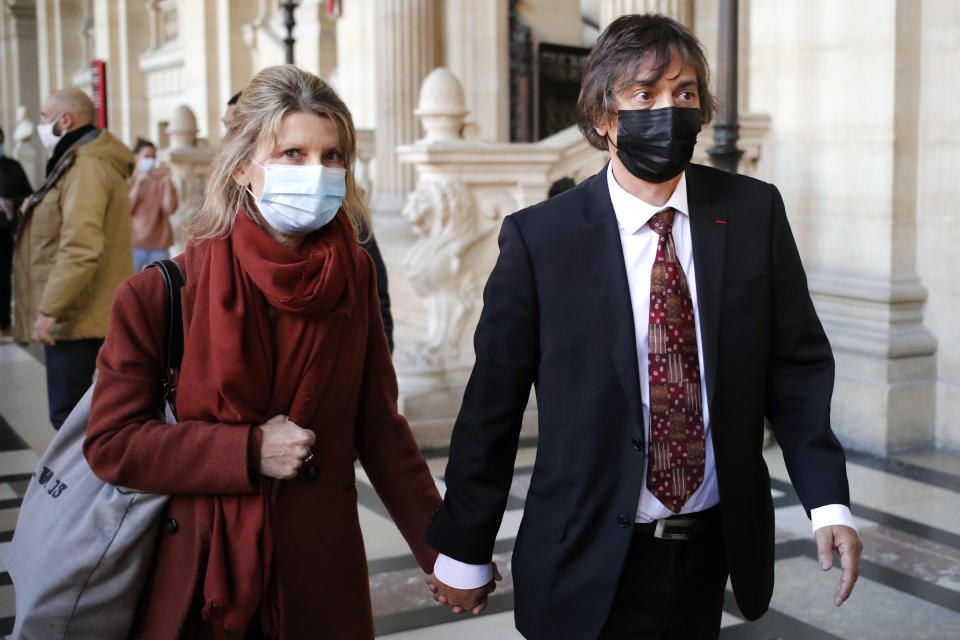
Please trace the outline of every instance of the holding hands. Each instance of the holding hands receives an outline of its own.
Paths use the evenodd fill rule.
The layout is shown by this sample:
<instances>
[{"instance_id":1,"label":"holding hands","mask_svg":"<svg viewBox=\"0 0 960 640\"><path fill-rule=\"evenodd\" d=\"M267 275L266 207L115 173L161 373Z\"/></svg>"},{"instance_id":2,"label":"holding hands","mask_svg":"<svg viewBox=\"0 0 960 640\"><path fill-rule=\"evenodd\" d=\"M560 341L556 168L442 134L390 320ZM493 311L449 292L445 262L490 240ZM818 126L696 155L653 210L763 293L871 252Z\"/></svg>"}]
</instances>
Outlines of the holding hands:
<instances>
[{"instance_id":1,"label":"holding hands","mask_svg":"<svg viewBox=\"0 0 960 640\"><path fill-rule=\"evenodd\" d=\"M491 562L493 577L488 584L474 589L458 589L447 585L437 579L435 575L431 574L428 579L427 585L429 590L434 594L435 601L445 605L451 606L454 613L469 611L475 615L481 613L486 607L488 595L496 590L496 582L503 580L495 563Z\"/></svg>"},{"instance_id":2,"label":"holding hands","mask_svg":"<svg viewBox=\"0 0 960 640\"><path fill-rule=\"evenodd\" d=\"M260 473L276 479L291 479L295 477L302 465L314 456L310 448L315 442L317 436L311 431L300 427L289 419L287 415L277 415L258 427L262 433Z\"/></svg>"}]
</instances>

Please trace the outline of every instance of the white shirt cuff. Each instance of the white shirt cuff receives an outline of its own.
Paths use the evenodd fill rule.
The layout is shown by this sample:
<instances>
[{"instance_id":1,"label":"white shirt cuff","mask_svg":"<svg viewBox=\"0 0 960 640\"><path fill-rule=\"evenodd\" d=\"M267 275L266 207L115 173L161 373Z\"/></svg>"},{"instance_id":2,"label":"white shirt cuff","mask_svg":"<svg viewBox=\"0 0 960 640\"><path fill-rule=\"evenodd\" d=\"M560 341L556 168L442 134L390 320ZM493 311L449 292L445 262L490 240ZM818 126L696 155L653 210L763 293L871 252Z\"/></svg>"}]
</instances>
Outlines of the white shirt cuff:
<instances>
[{"instance_id":1,"label":"white shirt cuff","mask_svg":"<svg viewBox=\"0 0 960 640\"><path fill-rule=\"evenodd\" d=\"M841 525L847 526L858 531L849 508L845 505L839 504L829 504L817 508L811 509L811 518L812 528L814 532L818 529L826 526Z\"/></svg>"},{"instance_id":2,"label":"white shirt cuff","mask_svg":"<svg viewBox=\"0 0 960 640\"><path fill-rule=\"evenodd\" d=\"M493 577L491 564L476 565L460 562L441 553L438 556L434 566L434 575L438 580L451 587L458 589L472 589L481 587L489 583Z\"/></svg>"}]
</instances>

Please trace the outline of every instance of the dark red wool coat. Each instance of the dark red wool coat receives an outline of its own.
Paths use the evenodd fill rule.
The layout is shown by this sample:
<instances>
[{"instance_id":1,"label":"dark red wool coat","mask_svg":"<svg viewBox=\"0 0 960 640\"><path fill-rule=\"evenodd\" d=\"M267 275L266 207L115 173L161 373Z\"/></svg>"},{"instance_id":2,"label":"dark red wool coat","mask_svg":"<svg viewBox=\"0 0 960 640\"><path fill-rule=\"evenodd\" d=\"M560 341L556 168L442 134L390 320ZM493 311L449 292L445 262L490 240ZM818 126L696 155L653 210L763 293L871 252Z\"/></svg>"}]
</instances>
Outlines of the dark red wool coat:
<instances>
[{"instance_id":1,"label":"dark red wool coat","mask_svg":"<svg viewBox=\"0 0 960 640\"><path fill-rule=\"evenodd\" d=\"M355 250L367 276L359 278L356 308L350 315L338 354L360 354L330 364L337 368L339 384L316 424L300 425L318 433L313 457L294 480L283 481L272 510L275 585L282 638L373 638L373 628L366 562L357 511L354 452L424 570L431 572L436 553L423 542L424 531L441 498L405 420L397 412L397 383L380 317L372 263L359 247ZM154 640L211 637L211 627L201 622L203 564L209 544L209 531L199 525L198 501L191 495L251 493L258 490L258 476L250 477L248 455L251 428L202 423L159 440L142 434L140 427L156 410L165 334L163 282L158 271L149 269L127 280L117 291L110 329L98 361L99 378L84 452L96 474L111 483L172 495L162 525L154 572L143 592L132 637ZM183 290L185 327L189 327L192 289L188 272L188 284Z\"/></svg>"}]
</instances>

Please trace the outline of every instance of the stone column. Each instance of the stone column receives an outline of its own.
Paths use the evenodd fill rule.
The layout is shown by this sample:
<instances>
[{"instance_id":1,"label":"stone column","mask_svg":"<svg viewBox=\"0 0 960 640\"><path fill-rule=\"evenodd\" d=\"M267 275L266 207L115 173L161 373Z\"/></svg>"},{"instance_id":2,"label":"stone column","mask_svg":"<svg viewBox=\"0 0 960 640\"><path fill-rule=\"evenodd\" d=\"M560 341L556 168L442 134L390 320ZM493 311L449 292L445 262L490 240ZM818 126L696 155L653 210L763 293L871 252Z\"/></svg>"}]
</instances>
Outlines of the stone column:
<instances>
[{"instance_id":1,"label":"stone column","mask_svg":"<svg viewBox=\"0 0 960 640\"><path fill-rule=\"evenodd\" d=\"M119 26L117 68L115 77L120 81L119 94L119 102L113 110L111 127L128 145L134 146L137 137L152 139L150 130L146 75L140 71L138 61L140 56L148 50L150 41L148 7L145 3L137 1L118 3L118 22Z\"/></svg>"},{"instance_id":2,"label":"stone column","mask_svg":"<svg viewBox=\"0 0 960 640\"><path fill-rule=\"evenodd\" d=\"M832 415L834 429L846 444L880 453L932 446L935 439L937 369L937 340L923 324L928 291L918 275L918 141L920 126L920 85L928 70L923 69L921 15L911 1L890 2L870 31L847 28L876 5L869 0L856 0L815 10L802 0L751 2L751 105L773 115L769 180L780 188L808 275L810 291L834 351L837 366ZM855 118L834 107L851 101L862 105ZM833 87L829 95L811 95L807 87ZM809 64L829 50L829 65ZM865 93L879 97L874 101L861 101ZM948 259L938 266L952 273Z\"/></svg>"},{"instance_id":3,"label":"stone column","mask_svg":"<svg viewBox=\"0 0 960 640\"><path fill-rule=\"evenodd\" d=\"M4 9L9 26L9 41L4 43L10 56L9 67L12 72L11 84L5 84L2 92L8 100L11 108L24 104L33 113L39 113L42 100L47 96L41 95L37 72L39 65L37 9L34 0L5 0Z\"/></svg>"},{"instance_id":4,"label":"stone column","mask_svg":"<svg viewBox=\"0 0 960 640\"><path fill-rule=\"evenodd\" d=\"M295 13L296 24L293 35L296 39L295 48L295 64L329 82L332 74L337 67L336 19L330 17L327 13L326 0L302 0Z\"/></svg>"},{"instance_id":5,"label":"stone column","mask_svg":"<svg viewBox=\"0 0 960 640\"><path fill-rule=\"evenodd\" d=\"M652 13L663 14L676 20L688 27L692 27L693 17L693 3L689 0L600 0L600 17L599 24L601 31L617 17L627 14L638 13Z\"/></svg>"},{"instance_id":6,"label":"stone column","mask_svg":"<svg viewBox=\"0 0 960 640\"><path fill-rule=\"evenodd\" d=\"M509 12L506 2L477 2L473 0L447 0L445 20L446 46L446 66L463 82L466 104L478 129L478 139L504 142L509 140L509 92L503 89L509 85Z\"/></svg>"},{"instance_id":7,"label":"stone column","mask_svg":"<svg viewBox=\"0 0 960 640\"><path fill-rule=\"evenodd\" d=\"M183 67L183 100L193 108L197 118L199 135L208 139L213 143L219 142L224 106L217 98L222 95L219 83L217 36L216 0L194 0L190 2L180 2L175 6L180 20L178 38L183 48L185 63Z\"/></svg>"},{"instance_id":8,"label":"stone column","mask_svg":"<svg viewBox=\"0 0 960 640\"><path fill-rule=\"evenodd\" d=\"M230 98L248 84L254 73L249 48L244 38L244 27L256 19L258 9L251 3L240 3L227 0L217 0L216 24L217 58L217 65L219 92L213 99L216 107L221 115L225 112L226 104ZM212 144L216 144L224 130L219 124L208 133Z\"/></svg>"},{"instance_id":9,"label":"stone column","mask_svg":"<svg viewBox=\"0 0 960 640\"><path fill-rule=\"evenodd\" d=\"M414 171L412 166L401 164L397 158L396 149L398 145L411 143L420 136L414 112L419 86L429 72L440 65L442 56L441 3L437 0L381 0L375 4L375 46L377 122L376 131L376 192L373 203L373 209L384 211L399 211L407 195L414 187Z\"/></svg>"}]
</instances>

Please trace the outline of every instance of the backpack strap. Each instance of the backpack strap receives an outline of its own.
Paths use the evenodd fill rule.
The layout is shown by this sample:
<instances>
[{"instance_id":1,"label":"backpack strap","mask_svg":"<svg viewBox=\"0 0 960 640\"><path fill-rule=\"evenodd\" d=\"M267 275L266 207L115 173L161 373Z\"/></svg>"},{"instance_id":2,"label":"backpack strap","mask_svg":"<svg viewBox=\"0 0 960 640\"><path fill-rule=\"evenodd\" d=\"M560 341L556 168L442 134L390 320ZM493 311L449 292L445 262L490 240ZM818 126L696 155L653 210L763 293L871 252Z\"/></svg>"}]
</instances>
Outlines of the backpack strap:
<instances>
[{"instance_id":1,"label":"backpack strap","mask_svg":"<svg viewBox=\"0 0 960 640\"><path fill-rule=\"evenodd\" d=\"M163 259L152 263L148 266L158 269L162 275L165 284L168 334L164 360L164 378L162 390L162 399L170 404L175 417L175 404L178 376L183 354L184 346L181 294L181 288L186 283L185 275L177 262L170 259Z\"/></svg>"}]
</instances>

